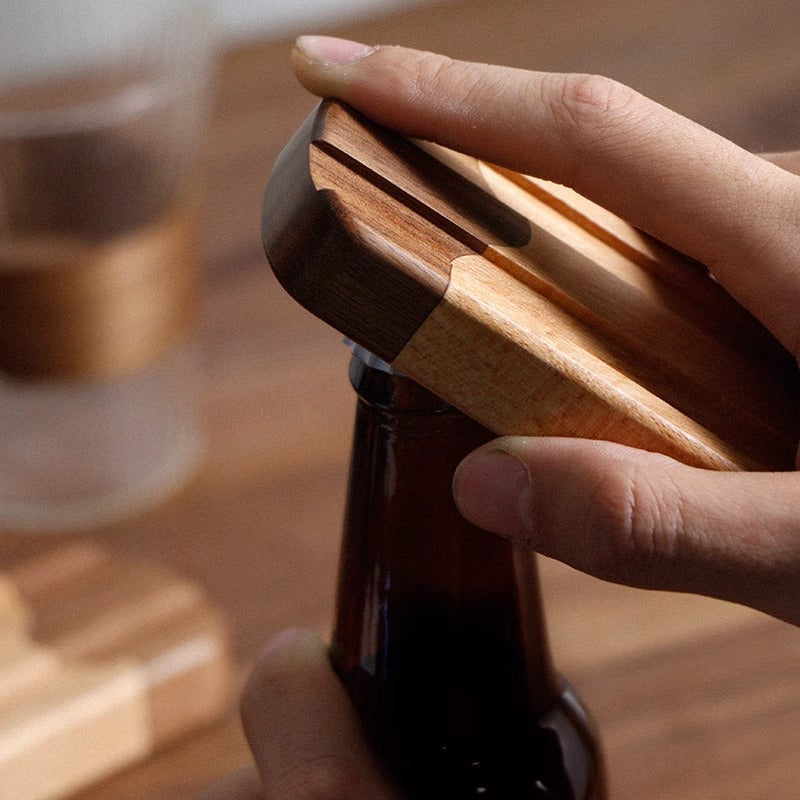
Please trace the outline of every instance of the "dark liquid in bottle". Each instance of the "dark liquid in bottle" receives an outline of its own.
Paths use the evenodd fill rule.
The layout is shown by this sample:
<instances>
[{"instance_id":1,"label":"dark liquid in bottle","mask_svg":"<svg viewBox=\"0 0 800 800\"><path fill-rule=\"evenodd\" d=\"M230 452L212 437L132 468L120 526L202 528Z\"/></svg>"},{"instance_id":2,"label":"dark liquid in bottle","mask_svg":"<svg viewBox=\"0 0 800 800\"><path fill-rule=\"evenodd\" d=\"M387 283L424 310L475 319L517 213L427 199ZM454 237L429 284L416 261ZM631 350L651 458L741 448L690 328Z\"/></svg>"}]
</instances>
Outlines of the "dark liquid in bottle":
<instances>
[{"instance_id":1,"label":"dark liquid in bottle","mask_svg":"<svg viewBox=\"0 0 800 800\"><path fill-rule=\"evenodd\" d=\"M561 800L601 800L604 796L600 761L587 718L576 696L555 674L550 663L533 558L505 541L471 526L459 515L451 496L451 478L460 458L491 437L490 433L408 379L368 367L355 356L350 377L359 394L332 655L336 667L363 718L368 734L396 782L414 798L557 798Z\"/></svg>"}]
</instances>

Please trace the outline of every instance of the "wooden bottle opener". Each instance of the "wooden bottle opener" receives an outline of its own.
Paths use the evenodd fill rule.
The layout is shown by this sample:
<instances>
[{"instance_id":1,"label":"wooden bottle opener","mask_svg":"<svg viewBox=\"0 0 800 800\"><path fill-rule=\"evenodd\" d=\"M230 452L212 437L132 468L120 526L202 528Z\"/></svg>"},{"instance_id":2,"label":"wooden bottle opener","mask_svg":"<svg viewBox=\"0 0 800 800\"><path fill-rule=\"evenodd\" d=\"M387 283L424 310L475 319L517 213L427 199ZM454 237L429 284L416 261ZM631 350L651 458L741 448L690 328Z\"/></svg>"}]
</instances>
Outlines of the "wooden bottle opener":
<instances>
[{"instance_id":1,"label":"wooden bottle opener","mask_svg":"<svg viewBox=\"0 0 800 800\"><path fill-rule=\"evenodd\" d=\"M703 267L646 236L611 213L565 187L502 169L428 143L415 143L376 126L343 104L324 100L285 148L269 178L263 212L263 236L267 257L280 282L306 309L497 433L599 438L664 453L691 465L721 469L792 469L800 430L800 384L796 362L759 323L729 297Z\"/></svg>"}]
</instances>

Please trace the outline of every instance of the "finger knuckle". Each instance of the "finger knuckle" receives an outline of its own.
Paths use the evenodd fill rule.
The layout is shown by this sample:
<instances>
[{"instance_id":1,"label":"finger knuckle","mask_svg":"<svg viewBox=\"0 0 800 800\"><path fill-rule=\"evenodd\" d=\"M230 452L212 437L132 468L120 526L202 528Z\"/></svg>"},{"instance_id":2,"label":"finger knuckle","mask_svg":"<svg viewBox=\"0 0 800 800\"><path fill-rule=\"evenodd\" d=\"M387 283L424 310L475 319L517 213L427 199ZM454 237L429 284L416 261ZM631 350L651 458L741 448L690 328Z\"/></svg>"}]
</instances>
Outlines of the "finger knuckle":
<instances>
[{"instance_id":1,"label":"finger knuckle","mask_svg":"<svg viewBox=\"0 0 800 800\"><path fill-rule=\"evenodd\" d=\"M560 135L574 144L583 146L589 143L598 144L598 135L608 135L626 124L639 107L640 96L633 90L621 83L603 76L591 74L552 75L544 85L544 98Z\"/></svg>"},{"instance_id":2,"label":"finger knuckle","mask_svg":"<svg viewBox=\"0 0 800 800\"><path fill-rule=\"evenodd\" d=\"M398 83L400 95L413 101L418 101L417 110L423 113L430 98L436 98L436 105L439 110L446 109L447 113L444 118L436 113L428 115L426 122L430 134L447 140L453 133L448 128L454 124L454 118L470 126L478 125L483 119L491 100L514 91L514 81L508 82L503 71L478 65L459 62L444 56L426 53L405 65L401 65L399 71L394 78Z\"/></svg>"},{"instance_id":3,"label":"finger knuckle","mask_svg":"<svg viewBox=\"0 0 800 800\"><path fill-rule=\"evenodd\" d=\"M683 505L680 495L668 481L652 482L633 465L626 468L609 472L597 484L591 501L592 515L589 522L605 544L605 548L601 551L599 568L604 577L621 582L658 588L658 575L663 574L663 566L678 559L683 529Z\"/></svg>"},{"instance_id":4,"label":"finger knuckle","mask_svg":"<svg viewBox=\"0 0 800 800\"><path fill-rule=\"evenodd\" d=\"M431 94L437 95L452 91L453 76L454 72L451 68L453 61L446 57L427 53L414 60L409 62L406 67L397 73L397 78L403 83L405 91L411 98L421 97Z\"/></svg>"}]
</instances>

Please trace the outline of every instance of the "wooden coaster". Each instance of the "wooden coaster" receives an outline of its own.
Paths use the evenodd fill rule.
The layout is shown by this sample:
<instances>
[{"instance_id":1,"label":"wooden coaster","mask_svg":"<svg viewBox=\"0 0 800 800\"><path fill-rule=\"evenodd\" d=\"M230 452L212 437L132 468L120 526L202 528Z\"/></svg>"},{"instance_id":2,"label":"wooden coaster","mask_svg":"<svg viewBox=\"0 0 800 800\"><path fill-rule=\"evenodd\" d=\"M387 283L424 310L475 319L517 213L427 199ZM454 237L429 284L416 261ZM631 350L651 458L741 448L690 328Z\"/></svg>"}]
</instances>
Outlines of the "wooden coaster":
<instances>
[{"instance_id":1,"label":"wooden coaster","mask_svg":"<svg viewBox=\"0 0 800 800\"><path fill-rule=\"evenodd\" d=\"M70 545L21 564L0 576L0 797L16 800L45 800L66 796L148 756L156 750L199 727L209 724L230 707L233 674L225 622L196 586L152 562L123 559L91 544Z\"/></svg>"}]
</instances>

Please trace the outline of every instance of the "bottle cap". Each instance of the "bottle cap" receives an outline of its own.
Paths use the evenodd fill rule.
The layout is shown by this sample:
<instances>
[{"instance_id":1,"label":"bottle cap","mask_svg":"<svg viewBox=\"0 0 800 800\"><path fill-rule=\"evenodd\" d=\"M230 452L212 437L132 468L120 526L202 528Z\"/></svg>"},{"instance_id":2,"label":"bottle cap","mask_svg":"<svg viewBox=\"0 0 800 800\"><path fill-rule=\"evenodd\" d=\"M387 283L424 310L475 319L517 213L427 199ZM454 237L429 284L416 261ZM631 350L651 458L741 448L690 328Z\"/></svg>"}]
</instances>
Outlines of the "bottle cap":
<instances>
[{"instance_id":1,"label":"bottle cap","mask_svg":"<svg viewBox=\"0 0 800 800\"><path fill-rule=\"evenodd\" d=\"M399 374L391 365L370 351L348 338L345 338L345 342L351 349L354 355L362 361L368 367L379 370L386 373L393 374Z\"/></svg>"}]
</instances>

